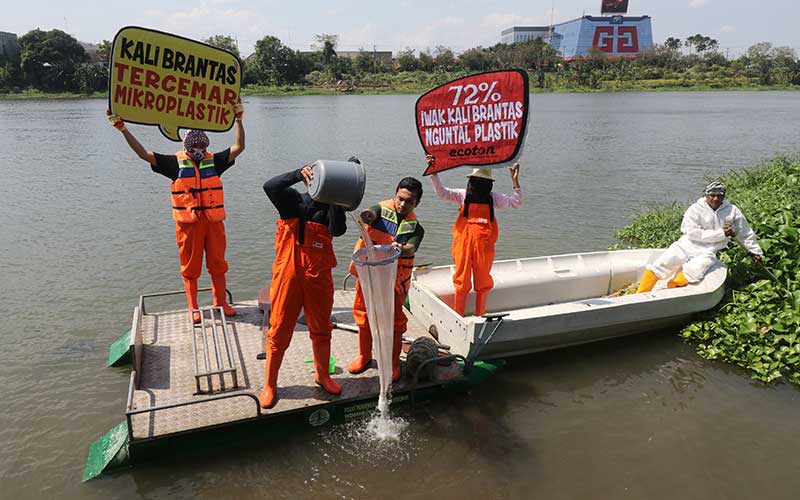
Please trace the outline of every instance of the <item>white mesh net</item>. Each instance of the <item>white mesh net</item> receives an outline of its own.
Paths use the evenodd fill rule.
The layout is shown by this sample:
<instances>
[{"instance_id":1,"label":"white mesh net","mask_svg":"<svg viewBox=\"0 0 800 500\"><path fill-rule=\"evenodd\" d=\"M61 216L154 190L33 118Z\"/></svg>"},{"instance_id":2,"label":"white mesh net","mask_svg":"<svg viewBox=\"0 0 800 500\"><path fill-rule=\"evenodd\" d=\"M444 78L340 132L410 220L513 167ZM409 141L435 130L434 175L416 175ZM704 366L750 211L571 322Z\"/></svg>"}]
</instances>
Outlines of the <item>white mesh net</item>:
<instances>
[{"instance_id":1,"label":"white mesh net","mask_svg":"<svg viewBox=\"0 0 800 500\"><path fill-rule=\"evenodd\" d=\"M377 361L380 384L379 409L382 413L387 409L391 399L390 391L392 379L392 346L394 315L394 286L397 268L397 262L400 252L399 248L388 246L372 246L368 237L363 239L369 246L361 249L352 256L357 269L358 277L362 289L373 340L373 355Z\"/></svg>"}]
</instances>

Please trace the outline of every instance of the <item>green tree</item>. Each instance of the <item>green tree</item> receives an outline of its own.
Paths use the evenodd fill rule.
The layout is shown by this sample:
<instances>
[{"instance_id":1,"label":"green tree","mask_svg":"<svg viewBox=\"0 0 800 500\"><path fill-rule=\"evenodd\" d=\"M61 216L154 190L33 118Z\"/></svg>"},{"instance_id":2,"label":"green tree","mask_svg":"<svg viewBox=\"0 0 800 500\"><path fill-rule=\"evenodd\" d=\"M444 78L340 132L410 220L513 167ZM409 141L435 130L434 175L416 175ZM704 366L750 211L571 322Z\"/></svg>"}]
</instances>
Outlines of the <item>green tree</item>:
<instances>
[{"instance_id":1,"label":"green tree","mask_svg":"<svg viewBox=\"0 0 800 500\"><path fill-rule=\"evenodd\" d=\"M415 71L418 67L418 63L416 58L414 54L414 49L410 48L406 48L406 49L399 52L396 59L399 71Z\"/></svg>"},{"instance_id":2,"label":"green tree","mask_svg":"<svg viewBox=\"0 0 800 500\"><path fill-rule=\"evenodd\" d=\"M17 87L21 82L21 78L20 59L19 54L7 55L3 54L0 58L0 92L7 92Z\"/></svg>"},{"instance_id":3,"label":"green tree","mask_svg":"<svg viewBox=\"0 0 800 500\"><path fill-rule=\"evenodd\" d=\"M276 85L301 82L306 74L312 69L311 60L286 46L276 37L268 35L256 42L255 51L253 58L256 68L248 71L247 78L258 77L258 83Z\"/></svg>"},{"instance_id":4,"label":"green tree","mask_svg":"<svg viewBox=\"0 0 800 500\"><path fill-rule=\"evenodd\" d=\"M476 47L466 51L459 56L459 64L465 69L472 71L482 71L491 68L493 64L493 59L490 53L480 47Z\"/></svg>"},{"instance_id":5,"label":"green tree","mask_svg":"<svg viewBox=\"0 0 800 500\"><path fill-rule=\"evenodd\" d=\"M108 64L104 62L98 62L94 63L83 63L78 66L75 73L75 84L79 92L86 94L101 91L107 88L108 80Z\"/></svg>"},{"instance_id":6,"label":"green tree","mask_svg":"<svg viewBox=\"0 0 800 500\"><path fill-rule=\"evenodd\" d=\"M683 44L690 49L690 52L702 52L704 49L704 39L703 35L699 34L688 36Z\"/></svg>"},{"instance_id":7,"label":"green tree","mask_svg":"<svg viewBox=\"0 0 800 500\"><path fill-rule=\"evenodd\" d=\"M341 77L337 62L337 56L335 48L338 43L338 35L328 34L323 33L313 36L319 47L319 54L323 68L328 74L329 81L338 81Z\"/></svg>"},{"instance_id":8,"label":"green tree","mask_svg":"<svg viewBox=\"0 0 800 500\"><path fill-rule=\"evenodd\" d=\"M678 51L682 44L682 42L679 38L669 37L665 40L664 45L665 47L673 51Z\"/></svg>"},{"instance_id":9,"label":"green tree","mask_svg":"<svg viewBox=\"0 0 800 500\"><path fill-rule=\"evenodd\" d=\"M718 46L718 41L707 36L704 36L700 34L696 34L686 38L685 45L698 53L704 52L708 50L715 50Z\"/></svg>"},{"instance_id":10,"label":"green tree","mask_svg":"<svg viewBox=\"0 0 800 500\"><path fill-rule=\"evenodd\" d=\"M420 52L418 59L418 68L423 71L432 71L434 68L434 60L430 53L426 52Z\"/></svg>"},{"instance_id":11,"label":"green tree","mask_svg":"<svg viewBox=\"0 0 800 500\"><path fill-rule=\"evenodd\" d=\"M772 44L768 42L760 42L748 48L746 55L748 62L748 66L752 69L756 71L760 84L769 86L772 82L772 70L774 62L771 56L772 48Z\"/></svg>"},{"instance_id":12,"label":"green tree","mask_svg":"<svg viewBox=\"0 0 800 500\"><path fill-rule=\"evenodd\" d=\"M332 65L337 56L335 49L338 43L338 35L328 34L319 34L314 36L316 42L319 44L322 62L327 67Z\"/></svg>"},{"instance_id":13,"label":"green tree","mask_svg":"<svg viewBox=\"0 0 800 500\"><path fill-rule=\"evenodd\" d=\"M221 49L226 50L234 54L240 59L240 53L238 47L237 41L233 37L226 35L216 35L203 39L202 41L207 44Z\"/></svg>"},{"instance_id":14,"label":"green tree","mask_svg":"<svg viewBox=\"0 0 800 500\"><path fill-rule=\"evenodd\" d=\"M772 49L772 44L769 42L761 42L750 46L746 52L746 56L751 59L757 59L763 57L768 57Z\"/></svg>"},{"instance_id":15,"label":"green tree","mask_svg":"<svg viewBox=\"0 0 800 500\"><path fill-rule=\"evenodd\" d=\"M434 68L440 71L452 71L455 67L455 57L453 51L448 47L440 45L436 47L433 59Z\"/></svg>"},{"instance_id":16,"label":"green tree","mask_svg":"<svg viewBox=\"0 0 800 500\"><path fill-rule=\"evenodd\" d=\"M0 92L7 92L11 90L15 82L11 71L4 66L0 66Z\"/></svg>"},{"instance_id":17,"label":"green tree","mask_svg":"<svg viewBox=\"0 0 800 500\"><path fill-rule=\"evenodd\" d=\"M355 61L355 68L362 72L367 72L376 73L376 67L374 54L372 52L368 52L361 48L357 57Z\"/></svg>"},{"instance_id":18,"label":"green tree","mask_svg":"<svg viewBox=\"0 0 800 500\"><path fill-rule=\"evenodd\" d=\"M102 40L98 46L98 57L101 61L105 61L107 64L110 60L112 45L109 40Z\"/></svg>"},{"instance_id":19,"label":"green tree","mask_svg":"<svg viewBox=\"0 0 800 500\"><path fill-rule=\"evenodd\" d=\"M48 91L78 90L75 74L80 64L86 62L89 58L84 49L75 38L60 30L44 31L37 29L29 32L19 38L21 67L25 82L35 88Z\"/></svg>"}]
</instances>

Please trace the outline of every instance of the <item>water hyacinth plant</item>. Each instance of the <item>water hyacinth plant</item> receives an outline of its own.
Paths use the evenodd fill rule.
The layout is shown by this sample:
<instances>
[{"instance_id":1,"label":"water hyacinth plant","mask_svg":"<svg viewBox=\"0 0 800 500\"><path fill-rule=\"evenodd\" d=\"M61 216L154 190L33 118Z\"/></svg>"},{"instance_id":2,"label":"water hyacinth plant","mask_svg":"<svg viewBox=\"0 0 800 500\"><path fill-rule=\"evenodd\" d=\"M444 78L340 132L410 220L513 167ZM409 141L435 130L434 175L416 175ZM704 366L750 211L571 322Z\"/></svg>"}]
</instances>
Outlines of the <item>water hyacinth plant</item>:
<instances>
[{"instance_id":1,"label":"water hyacinth plant","mask_svg":"<svg viewBox=\"0 0 800 500\"><path fill-rule=\"evenodd\" d=\"M701 357L735 364L751 372L753 378L766 382L783 379L800 384L800 197L800 158L780 156L751 169L733 171L721 179L728 187L729 200L741 209L753 228L765 253L763 264L756 264L734 240L720 256L728 268L727 292L717 307L703 314L682 330L681 336L694 345ZM666 247L680 236L680 223L685 207L673 202L636 215L630 224L615 234L619 242L614 248L651 247Z\"/></svg>"}]
</instances>

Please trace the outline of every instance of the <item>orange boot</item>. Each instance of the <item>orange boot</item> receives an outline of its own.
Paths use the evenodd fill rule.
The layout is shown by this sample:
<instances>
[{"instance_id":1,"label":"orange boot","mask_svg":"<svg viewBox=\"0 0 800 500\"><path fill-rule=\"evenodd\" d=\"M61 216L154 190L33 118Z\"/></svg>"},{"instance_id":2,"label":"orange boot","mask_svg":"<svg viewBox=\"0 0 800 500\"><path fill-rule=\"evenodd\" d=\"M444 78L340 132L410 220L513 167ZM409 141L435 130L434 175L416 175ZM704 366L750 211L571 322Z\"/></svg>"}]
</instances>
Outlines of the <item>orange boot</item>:
<instances>
[{"instance_id":1,"label":"orange boot","mask_svg":"<svg viewBox=\"0 0 800 500\"><path fill-rule=\"evenodd\" d=\"M278 373L284 356L284 352L272 352L268 347L266 352L265 371L265 383L258 398L260 406L265 409L273 407L277 401L277 383Z\"/></svg>"},{"instance_id":2,"label":"orange boot","mask_svg":"<svg viewBox=\"0 0 800 500\"><path fill-rule=\"evenodd\" d=\"M359 356L348 365L348 371L352 374L358 374L364 372L369 366L372 360L372 339L370 330L365 327L359 327L359 331L358 335L359 341Z\"/></svg>"},{"instance_id":3,"label":"orange boot","mask_svg":"<svg viewBox=\"0 0 800 500\"><path fill-rule=\"evenodd\" d=\"M318 385L322 386L325 391L331 394L337 395L341 393L341 386L331 379L329 371L330 355L330 337L320 337L312 336L312 346L315 370L315 381Z\"/></svg>"},{"instance_id":4,"label":"orange boot","mask_svg":"<svg viewBox=\"0 0 800 500\"><path fill-rule=\"evenodd\" d=\"M197 301L197 293L198 287L196 279L183 278L185 292L187 299L187 303L189 310L195 312L190 312L191 321L195 324L201 323L201 316L197 309L199 309Z\"/></svg>"},{"instance_id":5,"label":"orange boot","mask_svg":"<svg viewBox=\"0 0 800 500\"><path fill-rule=\"evenodd\" d=\"M668 282L668 288L674 288L686 286L689 283L683 272L679 272L673 279Z\"/></svg>"},{"instance_id":6,"label":"orange boot","mask_svg":"<svg viewBox=\"0 0 800 500\"><path fill-rule=\"evenodd\" d=\"M219 273L217 274L212 274L211 277L213 298L214 300L214 307L222 307L225 316L236 316L236 311L234 308L227 304L226 297L226 277L224 273Z\"/></svg>"},{"instance_id":7,"label":"orange boot","mask_svg":"<svg viewBox=\"0 0 800 500\"><path fill-rule=\"evenodd\" d=\"M487 301L489 292L476 292L476 307L475 316L482 316L485 314L486 306Z\"/></svg>"},{"instance_id":8,"label":"orange boot","mask_svg":"<svg viewBox=\"0 0 800 500\"><path fill-rule=\"evenodd\" d=\"M643 275L639 285L635 293L640 293L647 292L651 291L659 279L650 269L646 269Z\"/></svg>"},{"instance_id":9,"label":"orange boot","mask_svg":"<svg viewBox=\"0 0 800 500\"><path fill-rule=\"evenodd\" d=\"M467 294L465 293L460 293L456 291L454 298L453 310L463 317L464 315L465 306Z\"/></svg>"},{"instance_id":10,"label":"orange boot","mask_svg":"<svg viewBox=\"0 0 800 500\"><path fill-rule=\"evenodd\" d=\"M393 337L392 364L392 381L394 382L400 379L401 375L400 356L401 351L402 347L402 333L395 333Z\"/></svg>"}]
</instances>

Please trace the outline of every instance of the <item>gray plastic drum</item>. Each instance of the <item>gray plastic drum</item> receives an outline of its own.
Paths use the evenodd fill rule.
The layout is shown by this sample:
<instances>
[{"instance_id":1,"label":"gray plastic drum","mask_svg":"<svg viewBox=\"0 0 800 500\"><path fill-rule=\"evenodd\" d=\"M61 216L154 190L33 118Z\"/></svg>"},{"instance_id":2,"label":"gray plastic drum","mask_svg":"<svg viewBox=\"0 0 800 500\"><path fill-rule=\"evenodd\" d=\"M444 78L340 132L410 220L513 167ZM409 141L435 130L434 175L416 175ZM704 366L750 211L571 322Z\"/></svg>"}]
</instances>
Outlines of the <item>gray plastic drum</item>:
<instances>
[{"instance_id":1,"label":"gray plastic drum","mask_svg":"<svg viewBox=\"0 0 800 500\"><path fill-rule=\"evenodd\" d=\"M308 188L308 192L311 198L319 202L338 205L349 211L356 209L359 205L364 195L366 183L366 173L363 165L351 161L317 160L312 165L313 178Z\"/></svg>"}]
</instances>

